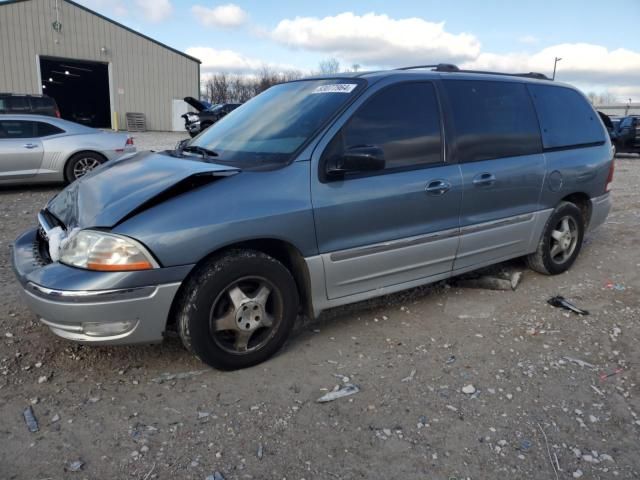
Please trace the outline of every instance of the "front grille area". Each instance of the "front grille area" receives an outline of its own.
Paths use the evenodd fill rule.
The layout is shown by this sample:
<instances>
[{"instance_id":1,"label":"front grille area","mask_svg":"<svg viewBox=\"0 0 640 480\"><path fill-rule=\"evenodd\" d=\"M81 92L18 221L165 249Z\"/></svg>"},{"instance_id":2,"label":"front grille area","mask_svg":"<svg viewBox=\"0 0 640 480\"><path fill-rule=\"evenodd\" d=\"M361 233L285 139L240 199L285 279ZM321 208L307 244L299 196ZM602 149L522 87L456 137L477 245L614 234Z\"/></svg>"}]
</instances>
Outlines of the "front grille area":
<instances>
[{"instance_id":1,"label":"front grille area","mask_svg":"<svg viewBox=\"0 0 640 480\"><path fill-rule=\"evenodd\" d=\"M45 233L43 228L39 226L36 236L34 240L33 245L34 262L39 266L44 266L52 263L49 253L49 249L48 240Z\"/></svg>"}]
</instances>

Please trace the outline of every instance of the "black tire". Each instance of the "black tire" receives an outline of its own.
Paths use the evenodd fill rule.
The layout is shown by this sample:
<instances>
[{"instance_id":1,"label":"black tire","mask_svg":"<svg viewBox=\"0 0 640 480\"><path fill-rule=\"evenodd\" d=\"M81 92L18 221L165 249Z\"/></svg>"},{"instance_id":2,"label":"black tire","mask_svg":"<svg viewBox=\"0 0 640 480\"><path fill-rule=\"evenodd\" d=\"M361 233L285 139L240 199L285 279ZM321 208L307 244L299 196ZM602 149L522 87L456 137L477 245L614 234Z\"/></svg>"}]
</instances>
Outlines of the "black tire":
<instances>
[{"instance_id":1,"label":"black tire","mask_svg":"<svg viewBox=\"0 0 640 480\"><path fill-rule=\"evenodd\" d=\"M230 370L245 368L263 362L277 352L285 342L292 329L297 315L299 299L296 283L288 269L277 260L261 252L250 250L231 250L205 262L187 279L177 306L177 329L185 347L203 362L217 369ZM246 296L238 302L233 301L231 292L239 291ZM262 287L270 291L262 305L259 300ZM271 325L267 325L267 317ZM246 338L244 345L242 338Z\"/></svg>"},{"instance_id":2,"label":"black tire","mask_svg":"<svg viewBox=\"0 0 640 480\"><path fill-rule=\"evenodd\" d=\"M73 155L66 163L64 171L64 176L67 183L71 183L105 162L106 160L103 156L95 152L80 152Z\"/></svg>"},{"instance_id":3,"label":"black tire","mask_svg":"<svg viewBox=\"0 0 640 480\"><path fill-rule=\"evenodd\" d=\"M542 274L555 275L565 272L572 266L581 250L584 236L585 226L584 219L581 211L575 204L568 202L561 202L553 212L547 222L535 253L531 254L526 257L529 268ZM574 230L568 237L564 232L564 223L566 219L570 231ZM559 233L564 233L558 240L554 237L560 237Z\"/></svg>"}]
</instances>

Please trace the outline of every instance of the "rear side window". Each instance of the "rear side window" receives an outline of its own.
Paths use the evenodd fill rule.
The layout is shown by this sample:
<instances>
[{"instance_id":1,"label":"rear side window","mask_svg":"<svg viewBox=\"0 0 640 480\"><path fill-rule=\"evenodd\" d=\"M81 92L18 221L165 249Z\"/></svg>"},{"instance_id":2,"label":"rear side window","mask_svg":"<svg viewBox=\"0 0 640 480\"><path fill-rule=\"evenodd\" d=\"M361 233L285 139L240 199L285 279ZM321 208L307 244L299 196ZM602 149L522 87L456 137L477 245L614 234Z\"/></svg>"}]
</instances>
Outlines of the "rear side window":
<instances>
[{"instance_id":1,"label":"rear side window","mask_svg":"<svg viewBox=\"0 0 640 480\"><path fill-rule=\"evenodd\" d=\"M544 149L575 147L605 142L604 132L601 122L596 113L585 98L576 91L565 87L541 85L528 85L539 117Z\"/></svg>"},{"instance_id":2,"label":"rear side window","mask_svg":"<svg viewBox=\"0 0 640 480\"><path fill-rule=\"evenodd\" d=\"M31 109L28 97L9 97L5 99L7 105L7 109L11 112L29 112Z\"/></svg>"},{"instance_id":3,"label":"rear side window","mask_svg":"<svg viewBox=\"0 0 640 480\"><path fill-rule=\"evenodd\" d=\"M44 137L64 133L64 130L57 127L48 123L42 122L36 122L37 134L38 137Z\"/></svg>"},{"instance_id":4,"label":"rear side window","mask_svg":"<svg viewBox=\"0 0 640 480\"><path fill-rule=\"evenodd\" d=\"M511 82L453 80L445 80L443 84L451 107L453 128L455 136L455 150L458 161L469 162L540 153L542 151L539 126L531 100L524 84Z\"/></svg>"},{"instance_id":5,"label":"rear side window","mask_svg":"<svg viewBox=\"0 0 640 480\"><path fill-rule=\"evenodd\" d=\"M390 86L375 94L357 111L334 139L329 147L331 153L343 152L351 147L369 145L373 145L383 148L387 169L407 167L436 163L441 161L441 133L439 108L433 85L427 82L405 83Z\"/></svg>"},{"instance_id":6,"label":"rear side window","mask_svg":"<svg viewBox=\"0 0 640 480\"><path fill-rule=\"evenodd\" d=\"M34 111L43 112L54 112L53 99L46 97L31 97L31 103Z\"/></svg>"},{"instance_id":7,"label":"rear side window","mask_svg":"<svg viewBox=\"0 0 640 480\"><path fill-rule=\"evenodd\" d=\"M0 138L18 139L21 138L35 138L37 134L36 124L39 122L28 121L0 120Z\"/></svg>"}]
</instances>

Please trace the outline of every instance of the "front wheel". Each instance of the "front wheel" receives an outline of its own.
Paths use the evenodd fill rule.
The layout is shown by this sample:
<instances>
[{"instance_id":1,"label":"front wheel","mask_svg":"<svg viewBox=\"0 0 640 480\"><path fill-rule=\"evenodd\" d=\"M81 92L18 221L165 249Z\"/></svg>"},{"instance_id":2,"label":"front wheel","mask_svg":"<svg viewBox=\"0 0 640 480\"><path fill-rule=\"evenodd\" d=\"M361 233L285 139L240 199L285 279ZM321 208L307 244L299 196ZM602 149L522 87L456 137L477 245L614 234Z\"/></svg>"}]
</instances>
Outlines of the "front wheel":
<instances>
[{"instance_id":1,"label":"front wheel","mask_svg":"<svg viewBox=\"0 0 640 480\"><path fill-rule=\"evenodd\" d=\"M295 282L290 272L277 260L260 252L249 250L232 250L221 256L208 261L198 268L186 283L177 310L178 331L185 347L210 366L225 370L244 368L257 364L269 358L281 348L293 327L298 311L298 294Z\"/></svg>"},{"instance_id":2,"label":"front wheel","mask_svg":"<svg viewBox=\"0 0 640 480\"><path fill-rule=\"evenodd\" d=\"M527 257L528 266L537 272L549 275L554 275L562 273L569 269L575 261L581 249L584 235L585 225L581 210L575 204L568 202L561 202L548 219L536 252Z\"/></svg>"}]
</instances>

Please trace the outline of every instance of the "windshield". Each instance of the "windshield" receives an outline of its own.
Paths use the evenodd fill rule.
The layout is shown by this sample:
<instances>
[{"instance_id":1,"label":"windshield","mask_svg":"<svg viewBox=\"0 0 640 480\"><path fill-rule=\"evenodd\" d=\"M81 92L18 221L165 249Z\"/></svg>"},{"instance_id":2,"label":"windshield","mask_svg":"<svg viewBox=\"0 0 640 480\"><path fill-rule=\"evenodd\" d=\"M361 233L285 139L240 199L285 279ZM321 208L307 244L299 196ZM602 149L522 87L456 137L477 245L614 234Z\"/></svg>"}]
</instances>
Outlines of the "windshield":
<instances>
[{"instance_id":1,"label":"windshield","mask_svg":"<svg viewBox=\"0 0 640 480\"><path fill-rule=\"evenodd\" d=\"M272 87L248 102L237 108L189 142L190 146L202 147L217 153L216 162L229 163L241 163L245 167L288 163L299 148L305 144L323 124L327 121L357 93L364 82L359 79L324 79L285 83Z\"/></svg>"}]
</instances>

